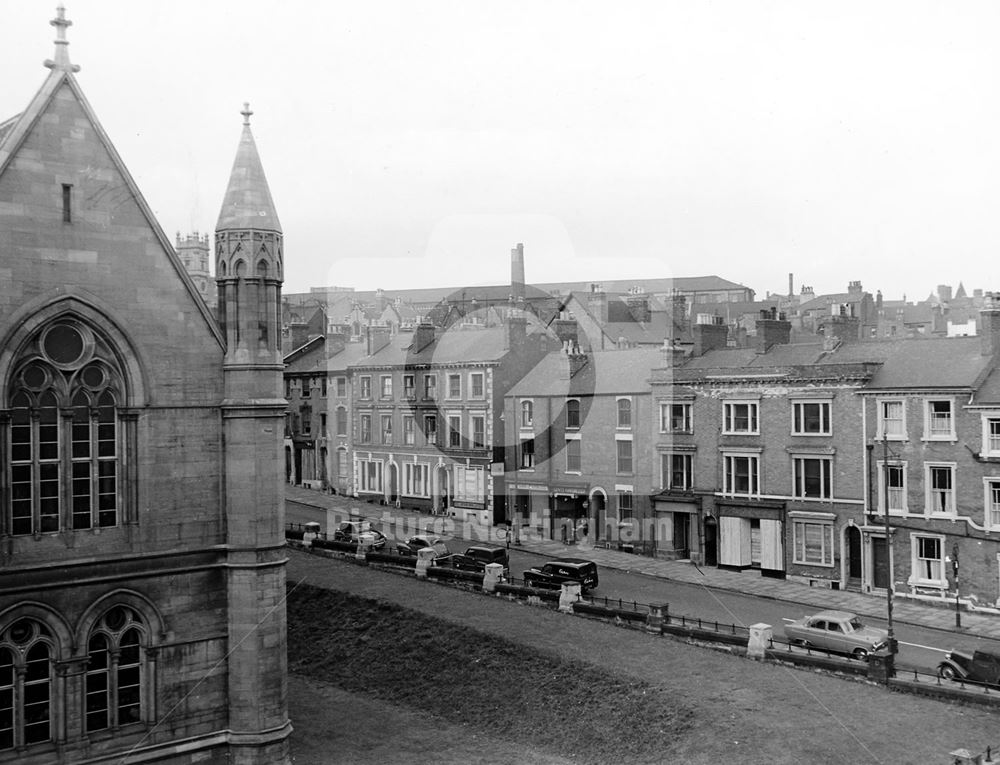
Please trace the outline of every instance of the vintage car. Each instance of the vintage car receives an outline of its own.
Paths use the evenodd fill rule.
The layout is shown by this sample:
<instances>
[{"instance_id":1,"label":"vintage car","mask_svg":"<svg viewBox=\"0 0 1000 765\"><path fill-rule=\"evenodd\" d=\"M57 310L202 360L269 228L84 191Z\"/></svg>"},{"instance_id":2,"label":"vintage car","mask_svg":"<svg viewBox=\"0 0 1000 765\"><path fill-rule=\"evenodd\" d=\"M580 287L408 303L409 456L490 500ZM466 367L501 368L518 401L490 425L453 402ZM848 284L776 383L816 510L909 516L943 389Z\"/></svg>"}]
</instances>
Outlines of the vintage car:
<instances>
[{"instance_id":1,"label":"vintage car","mask_svg":"<svg viewBox=\"0 0 1000 765\"><path fill-rule=\"evenodd\" d=\"M373 549L380 550L386 546L387 541L385 535L381 532L373 528L370 521L365 520L363 521L346 521L341 523L335 531L333 537L335 541L351 542L355 543L359 542L361 538L361 534L368 533L372 534L373 538Z\"/></svg>"},{"instance_id":2,"label":"vintage car","mask_svg":"<svg viewBox=\"0 0 1000 765\"><path fill-rule=\"evenodd\" d=\"M433 565L437 566L482 573L488 564L495 563L504 566L504 576L509 575L509 556L506 549L481 545L474 545L466 548L464 552L436 557L433 561Z\"/></svg>"},{"instance_id":3,"label":"vintage car","mask_svg":"<svg viewBox=\"0 0 1000 765\"><path fill-rule=\"evenodd\" d=\"M975 650L972 654L958 651L948 652L938 666L938 673L940 677L946 679L992 686L1000 686L1000 654L979 650Z\"/></svg>"},{"instance_id":4,"label":"vintage car","mask_svg":"<svg viewBox=\"0 0 1000 765\"><path fill-rule=\"evenodd\" d=\"M417 535L411 537L404 542L400 542L396 548L397 554L407 556L416 556L419 550L428 548L432 549L439 555L448 555L449 551L443 539L439 537L426 535Z\"/></svg>"},{"instance_id":5,"label":"vintage car","mask_svg":"<svg viewBox=\"0 0 1000 765\"><path fill-rule=\"evenodd\" d=\"M846 611L827 610L785 625L784 630L787 640L793 644L824 649L832 652L844 654L860 660L866 660L869 654L887 647L888 633L884 630L864 625L857 615Z\"/></svg>"},{"instance_id":6,"label":"vintage car","mask_svg":"<svg viewBox=\"0 0 1000 765\"><path fill-rule=\"evenodd\" d=\"M575 558L568 558L550 561L525 571L523 575L524 584L529 587L553 589L561 587L563 583L580 583L582 591L598 588L599 578L597 566L591 561Z\"/></svg>"}]
</instances>

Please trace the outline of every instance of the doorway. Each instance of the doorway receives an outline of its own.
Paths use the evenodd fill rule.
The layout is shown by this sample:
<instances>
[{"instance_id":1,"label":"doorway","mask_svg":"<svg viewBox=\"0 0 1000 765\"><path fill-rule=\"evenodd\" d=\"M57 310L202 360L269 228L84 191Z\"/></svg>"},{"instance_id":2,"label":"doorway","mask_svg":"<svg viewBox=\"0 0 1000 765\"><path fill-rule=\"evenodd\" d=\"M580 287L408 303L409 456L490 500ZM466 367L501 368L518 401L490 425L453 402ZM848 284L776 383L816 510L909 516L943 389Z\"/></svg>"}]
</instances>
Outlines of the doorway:
<instances>
[{"instance_id":1,"label":"doorway","mask_svg":"<svg viewBox=\"0 0 1000 765\"><path fill-rule=\"evenodd\" d=\"M689 541L690 527L690 514L682 512L673 512L673 543L674 549L677 559L686 559L690 558L690 545Z\"/></svg>"},{"instance_id":2,"label":"doorway","mask_svg":"<svg viewBox=\"0 0 1000 765\"><path fill-rule=\"evenodd\" d=\"M889 583L888 548L885 537L872 537L871 541L872 561L873 565L872 586L877 589L888 589Z\"/></svg>"},{"instance_id":3,"label":"doorway","mask_svg":"<svg viewBox=\"0 0 1000 765\"><path fill-rule=\"evenodd\" d=\"M705 558L704 562L706 566L718 566L717 543L717 520L713 517L706 517L704 525L704 546Z\"/></svg>"},{"instance_id":4,"label":"doorway","mask_svg":"<svg viewBox=\"0 0 1000 765\"><path fill-rule=\"evenodd\" d=\"M846 527L847 557L847 565L848 589L860 589L862 574L861 543L861 532L855 525L850 525Z\"/></svg>"}]
</instances>

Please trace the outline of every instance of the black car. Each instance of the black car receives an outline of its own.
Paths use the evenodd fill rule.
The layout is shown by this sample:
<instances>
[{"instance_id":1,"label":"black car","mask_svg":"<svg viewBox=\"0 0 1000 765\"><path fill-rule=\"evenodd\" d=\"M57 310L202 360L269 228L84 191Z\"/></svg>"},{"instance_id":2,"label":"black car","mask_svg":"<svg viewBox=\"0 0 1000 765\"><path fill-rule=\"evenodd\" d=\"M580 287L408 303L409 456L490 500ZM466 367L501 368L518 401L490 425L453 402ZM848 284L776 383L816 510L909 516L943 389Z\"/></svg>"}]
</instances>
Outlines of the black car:
<instances>
[{"instance_id":1,"label":"black car","mask_svg":"<svg viewBox=\"0 0 1000 765\"><path fill-rule=\"evenodd\" d=\"M523 579L526 586L541 588L560 588L563 583L579 583L583 591L594 589L598 587L599 581L598 570L596 564L588 560L573 558L567 558L547 562L540 566L534 567L524 572Z\"/></svg>"},{"instance_id":2,"label":"black car","mask_svg":"<svg viewBox=\"0 0 1000 765\"><path fill-rule=\"evenodd\" d=\"M509 571L509 556L506 549L486 546L470 546L462 553L440 556L433 559L433 565L468 571L484 573L488 564L495 563L503 566L505 576Z\"/></svg>"},{"instance_id":3,"label":"black car","mask_svg":"<svg viewBox=\"0 0 1000 765\"><path fill-rule=\"evenodd\" d=\"M992 686L1000 686L1000 654L991 653L986 651L977 650L970 654L958 651L952 651L946 654L944 660L938 664L938 673L941 678Z\"/></svg>"}]
</instances>

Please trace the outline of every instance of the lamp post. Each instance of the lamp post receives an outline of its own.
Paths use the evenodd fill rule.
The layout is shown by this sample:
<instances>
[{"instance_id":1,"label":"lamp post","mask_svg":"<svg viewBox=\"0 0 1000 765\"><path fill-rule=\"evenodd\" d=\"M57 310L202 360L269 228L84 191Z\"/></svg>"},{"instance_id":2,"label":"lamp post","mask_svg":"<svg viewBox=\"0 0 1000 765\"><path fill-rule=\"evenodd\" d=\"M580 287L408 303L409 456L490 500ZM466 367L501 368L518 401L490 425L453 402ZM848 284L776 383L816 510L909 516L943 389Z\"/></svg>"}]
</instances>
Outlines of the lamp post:
<instances>
[{"instance_id":1,"label":"lamp post","mask_svg":"<svg viewBox=\"0 0 1000 765\"><path fill-rule=\"evenodd\" d=\"M953 544L952 557L952 563L955 588L955 623L957 628L961 628L961 619L959 593L959 552L958 543Z\"/></svg>"},{"instance_id":2,"label":"lamp post","mask_svg":"<svg viewBox=\"0 0 1000 765\"><path fill-rule=\"evenodd\" d=\"M887 645L891 660L898 650L898 645L894 637L893 622L893 572L891 548L891 534L889 508L889 478L888 447L886 433L883 433L883 476L884 526L886 542L886 562L888 579L887 586ZM890 676L892 671L890 666Z\"/></svg>"}]
</instances>

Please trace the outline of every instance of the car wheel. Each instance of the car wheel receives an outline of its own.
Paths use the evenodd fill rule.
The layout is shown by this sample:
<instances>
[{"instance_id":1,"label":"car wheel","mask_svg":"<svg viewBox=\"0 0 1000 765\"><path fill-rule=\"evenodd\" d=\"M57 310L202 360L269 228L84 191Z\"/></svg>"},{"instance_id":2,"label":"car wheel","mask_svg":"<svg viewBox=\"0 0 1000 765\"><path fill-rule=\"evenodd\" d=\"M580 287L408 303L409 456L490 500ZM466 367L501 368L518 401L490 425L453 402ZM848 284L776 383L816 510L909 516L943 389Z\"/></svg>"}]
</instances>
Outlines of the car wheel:
<instances>
[{"instance_id":1,"label":"car wheel","mask_svg":"<svg viewBox=\"0 0 1000 765\"><path fill-rule=\"evenodd\" d=\"M947 680L954 680L957 678L957 674L954 668L948 665L940 666L938 672L939 676Z\"/></svg>"},{"instance_id":2,"label":"car wheel","mask_svg":"<svg viewBox=\"0 0 1000 765\"><path fill-rule=\"evenodd\" d=\"M866 649L858 648L853 651L852 657L860 661L867 661L869 653Z\"/></svg>"}]
</instances>

